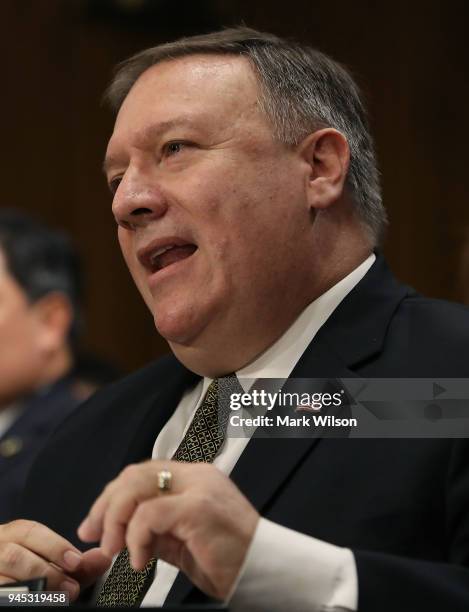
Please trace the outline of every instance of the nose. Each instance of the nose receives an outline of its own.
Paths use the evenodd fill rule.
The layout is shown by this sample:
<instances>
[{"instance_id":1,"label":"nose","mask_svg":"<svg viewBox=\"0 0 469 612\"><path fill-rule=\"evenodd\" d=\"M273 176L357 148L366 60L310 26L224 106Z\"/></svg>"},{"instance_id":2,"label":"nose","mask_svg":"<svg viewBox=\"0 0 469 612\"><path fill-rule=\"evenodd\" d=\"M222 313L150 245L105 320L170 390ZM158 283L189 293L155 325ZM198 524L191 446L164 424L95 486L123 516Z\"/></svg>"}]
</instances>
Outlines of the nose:
<instances>
[{"instance_id":1,"label":"nose","mask_svg":"<svg viewBox=\"0 0 469 612\"><path fill-rule=\"evenodd\" d=\"M114 196L112 207L113 214L118 225L130 230L135 230L140 227L144 227L153 221L163 216L167 210L167 201L158 185L152 184L149 180L145 180L135 174L128 174L127 172L120 183Z\"/></svg>"}]
</instances>

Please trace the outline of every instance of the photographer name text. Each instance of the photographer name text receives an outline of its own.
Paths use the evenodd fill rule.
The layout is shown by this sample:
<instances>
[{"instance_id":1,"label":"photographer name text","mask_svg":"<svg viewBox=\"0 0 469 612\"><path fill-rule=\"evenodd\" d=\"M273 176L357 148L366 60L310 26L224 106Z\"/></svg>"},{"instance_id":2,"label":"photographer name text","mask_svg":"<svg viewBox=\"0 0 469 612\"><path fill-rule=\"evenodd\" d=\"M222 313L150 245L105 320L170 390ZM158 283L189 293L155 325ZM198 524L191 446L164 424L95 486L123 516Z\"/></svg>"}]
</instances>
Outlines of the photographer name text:
<instances>
[{"instance_id":1,"label":"photographer name text","mask_svg":"<svg viewBox=\"0 0 469 612\"><path fill-rule=\"evenodd\" d=\"M234 427L301 427L357 427L358 423L356 418L339 418L332 415L314 415L308 416L304 415L296 417L277 415L275 417L269 416L243 417L237 414L230 415L230 424Z\"/></svg>"}]
</instances>

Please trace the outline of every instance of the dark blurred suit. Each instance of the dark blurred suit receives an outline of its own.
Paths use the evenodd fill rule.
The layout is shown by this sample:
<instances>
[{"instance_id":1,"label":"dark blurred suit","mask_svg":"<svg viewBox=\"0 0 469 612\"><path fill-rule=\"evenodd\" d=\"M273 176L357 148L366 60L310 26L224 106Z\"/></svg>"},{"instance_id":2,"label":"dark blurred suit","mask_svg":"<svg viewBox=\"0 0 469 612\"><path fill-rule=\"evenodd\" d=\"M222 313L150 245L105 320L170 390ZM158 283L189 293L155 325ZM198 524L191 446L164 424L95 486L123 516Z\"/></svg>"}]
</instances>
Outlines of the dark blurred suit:
<instances>
[{"instance_id":1,"label":"dark blurred suit","mask_svg":"<svg viewBox=\"0 0 469 612\"><path fill-rule=\"evenodd\" d=\"M18 518L19 509L18 504L31 466L50 435L64 419L70 415L83 399L76 391L74 387L74 379L67 377L33 395L23 402L20 415L0 438L0 524Z\"/></svg>"}]
</instances>

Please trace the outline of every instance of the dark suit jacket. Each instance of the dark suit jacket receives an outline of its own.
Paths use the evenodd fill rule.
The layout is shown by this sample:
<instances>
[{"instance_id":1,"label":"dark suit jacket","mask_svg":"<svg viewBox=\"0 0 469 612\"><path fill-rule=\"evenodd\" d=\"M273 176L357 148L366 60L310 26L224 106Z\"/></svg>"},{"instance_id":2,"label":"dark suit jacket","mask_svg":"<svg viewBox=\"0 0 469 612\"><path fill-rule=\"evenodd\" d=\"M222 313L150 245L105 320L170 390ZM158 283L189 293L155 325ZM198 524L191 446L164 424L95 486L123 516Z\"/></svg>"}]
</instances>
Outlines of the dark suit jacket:
<instances>
[{"instance_id":1,"label":"dark suit jacket","mask_svg":"<svg viewBox=\"0 0 469 612\"><path fill-rule=\"evenodd\" d=\"M8 522L18 516L18 505L30 469L40 451L53 431L78 405L83 400L74 391L71 377L65 377L47 388L40 391L24 400L21 413L8 429L0 438L0 523Z\"/></svg>"},{"instance_id":2,"label":"dark suit jacket","mask_svg":"<svg viewBox=\"0 0 469 612\"><path fill-rule=\"evenodd\" d=\"M469 446L465 440L427 439L272 439L259 437L251 440L232 473L232 478L264 517L293 529L353 550L357 562L359 585L359 610L363 612L387 612L425 610L469 610ZM105 483L116 476L126 464L149 458L156 436L177 405L183 391L198 380L172 357L165 358L100 393L65 423L36 465L24 504L24 516L41 521L83 548L74 532ZM423 298L410 289L396 283L381 257L323 326L295 368L292 377L469 377L469 310L461 306ZM168 600L197 598L197 591L179 577ZM301 567L297 571L314 573L314 568Z\"/></svg>"}]
</instances>

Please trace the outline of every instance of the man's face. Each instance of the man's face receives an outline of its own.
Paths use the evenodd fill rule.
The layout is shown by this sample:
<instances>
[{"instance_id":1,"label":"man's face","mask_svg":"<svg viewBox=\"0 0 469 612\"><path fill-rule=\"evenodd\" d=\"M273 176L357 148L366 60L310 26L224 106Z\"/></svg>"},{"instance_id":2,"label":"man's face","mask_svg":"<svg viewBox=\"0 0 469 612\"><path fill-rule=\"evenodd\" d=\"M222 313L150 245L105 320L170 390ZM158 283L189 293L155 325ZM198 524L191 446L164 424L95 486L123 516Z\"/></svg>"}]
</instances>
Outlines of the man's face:
<instances>
[{"instance_id":1,"label":"man's face","mask_svg":"<svg viewBox=\"0 0 469 612\"><path fill-rule=\"evenodd\" d=\"M106 157L107 178L114 195L113 212L119 225L119 241L132 276L154 316L157 329L170 343L174 352L223 339L229 345L244 336L245 341L279 324L283 326L308 303L306 282L311 273L311 214L305 195L309 169L293 149L274 140L271 127L258 106L258 86L249 63L244 59L220 56L192 56L152 66L140 77L126 98L119 112Z\"/></svg>"},{"instance_id":2,"label":"man's face","mask_svg":"<svg viewBox=\"0 0 469 612\"><path fill-rule=\"evenodd\" d=\"M0 249L0 407L12 402L33 390L36 385L42 369L42 356L38 343L39 323L35 307L29 304L25 293L8 271L3 253Z\"/></svg>"}]
</instances>

